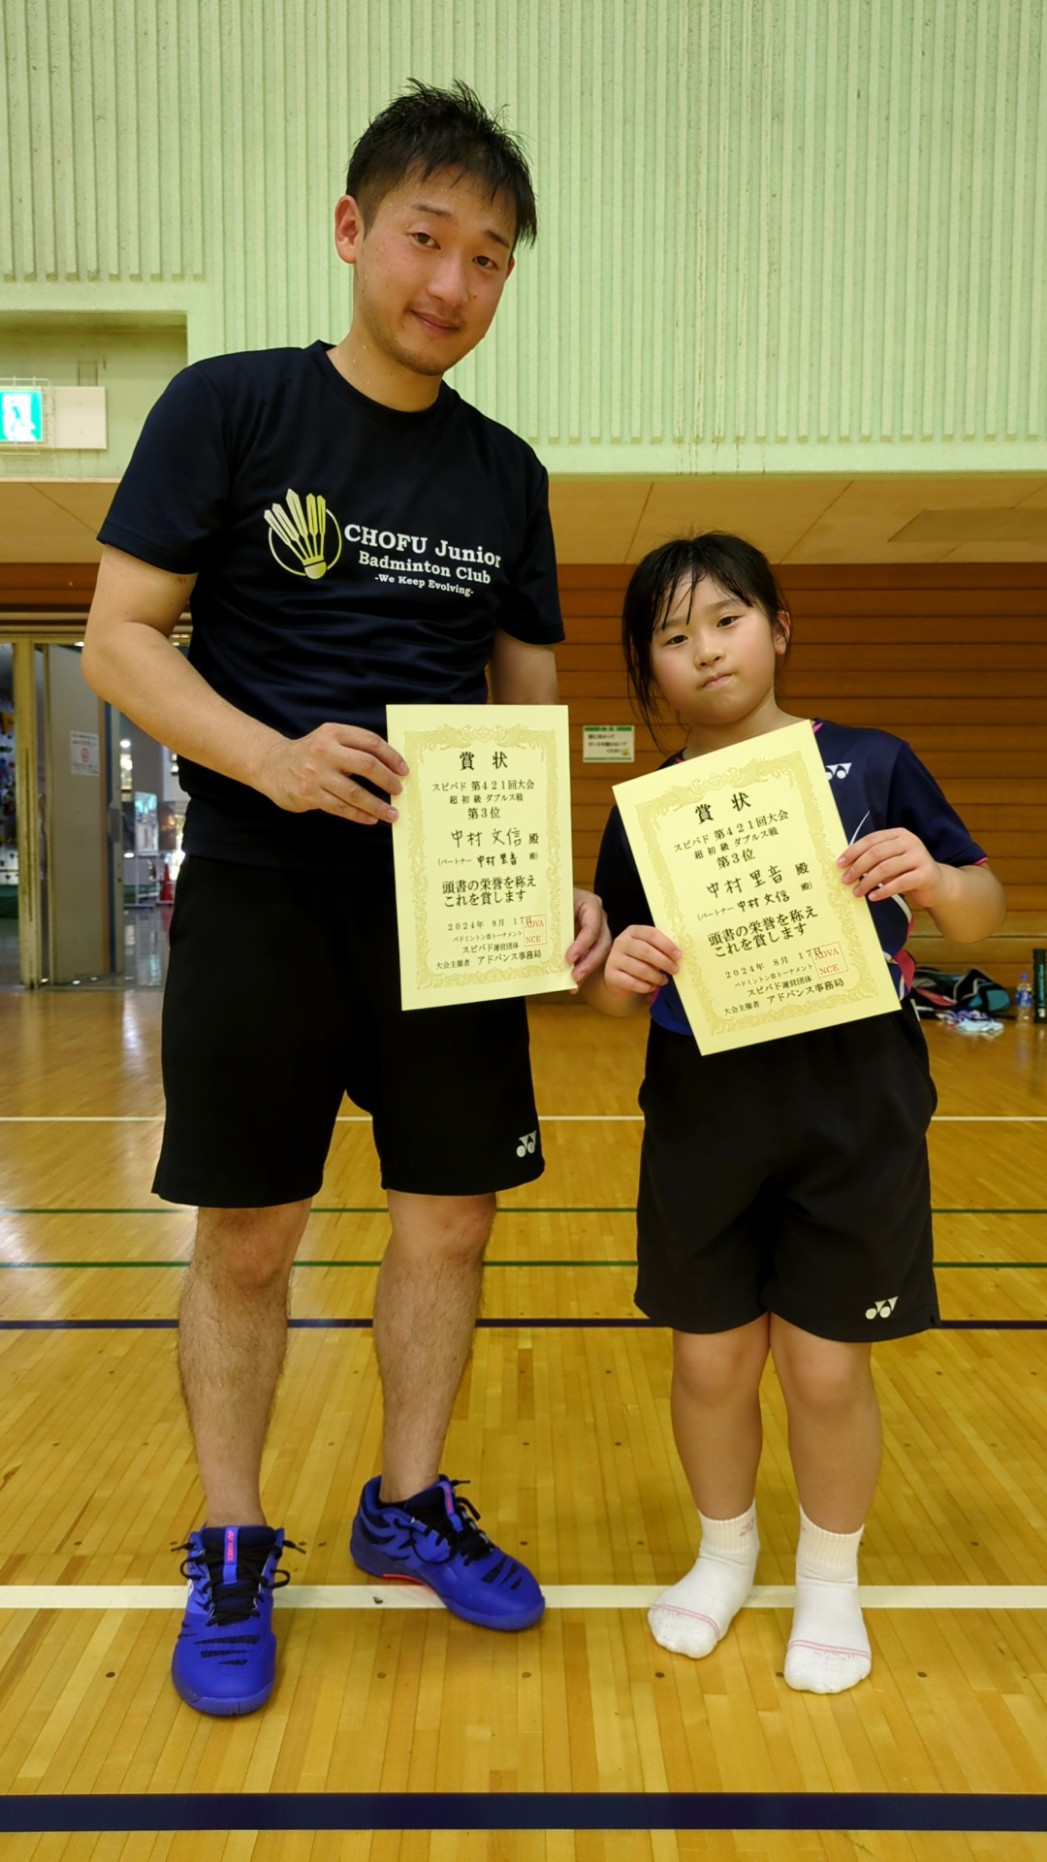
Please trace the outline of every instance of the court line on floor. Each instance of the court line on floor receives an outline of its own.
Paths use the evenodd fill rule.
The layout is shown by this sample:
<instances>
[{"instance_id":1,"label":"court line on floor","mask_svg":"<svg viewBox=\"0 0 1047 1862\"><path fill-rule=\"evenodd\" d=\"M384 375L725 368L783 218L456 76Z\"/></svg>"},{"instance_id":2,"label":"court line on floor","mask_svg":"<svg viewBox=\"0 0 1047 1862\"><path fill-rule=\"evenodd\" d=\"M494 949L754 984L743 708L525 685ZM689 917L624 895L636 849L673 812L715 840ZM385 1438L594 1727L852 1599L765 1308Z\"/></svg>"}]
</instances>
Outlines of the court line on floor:
<instances>
[{"instance_id":1,"label":"court line on floor","mask_svg":"<svg viewBox=\"0 0 1047 1862\"><path fill-rule=\"evenodd\" d=\"M115 1206L111 1207L19 1206L0 1206L0 1217L61 1215L72 1216L142 1215L177 1216L196 1213L195 1206L185 1205ZM502 1217L559 1214L636 1214L636 1204L625 1205L523 1205L501 1204L495 1215ZM1024 1215L1038 1216L1047 1215L1047 1207L1020 1207L1008 1206L986 1207L933 1206L931 1216L956 1215ZM385 1204L360 1206L313 1205L310 1215L388 1215L388 1208Z\"/></svg>"},{"instance_id":2,"label":"court line on floor","mask_svg":"<svg viewBox=\"0 0 1047 1862\"><path fill-rule=\"evenodd\" d=\"M862 1585L858 1591L862 1608L874 1610L941 1611L1047 1611L1047 1586L1015 1585L944 1585L938 1586ZM185 1585L132 1585L27 1584L0 1586L0 1611L65 1610L173 1610L185 1607ZM423 1586L411 1584L292 1585L281 1591L277 1610L444 1610L441 1600ZM543 1585L547 1608L551 1610L648 1609L662 1593L664 1585ZM775 1610L794 1606L794 1586L754 1586L745 1608Z\"/></svg>"},{"instance_id":3,"label":"court line on floor","mask_svg":"<svg viewBox=\"0 0 1047 1862\"><path fill-rule=\"evenodd\" d=\"M666 1330L659 1322L644 1317L553 1317L516 1316L500 1318L481 1317L475 1322L478 1330L584 1330L637 1329ZM0 1319L0 1332L177 1330L179 1321L174 1317L138 1317L134 1318ZM1047 1331L1047 1319L944 1319L926 1331ZM365 1331L372 1329L373 1321L370 1317L319 1318L289 1317L289 1329Z\"/></svg>"},{"instance_id":4,"label":"court line on floor","mask_svg":"<svg viewBox=\"0 0 1047 1862\"><path fill-rule=\"evenodd\" d=\"M186 1269L189 1265L189 1256L175 1259L132 1259L116 1261L101 1260L19 1261L0 1260L0 1271L102 1271ZM635 1257L620 1257L609 1259L529 1257L521 1259L505 1259L486 1257L485 1268L531 1269L536 1268L569 1269L590 1268L635 1269L638 1264ZM957 1261L936 1259L933 1264L936 1271L957 1270L998 1271L1047 1269L1047 1261ZM299 1260L294 1263L295 1272L307 1269L373 1270L382 1267L381 1259L363 1259ZM990 1213L1047 1213L1047 1211L997 1212Z\"/></svg>"},{"instance_id":5,"label":"court line on floor","mask_svg":"<svg viewBox=\"0 0 1047 1862\"><path fill-rule=\"evenodd\" d=\"M49 1123L70 1124L93 1123L119 1124L126 1123L163 1123L164 1113L152 1115L0 1115L0 1124L17 1123ZM954 1123L1047 1123L1047 1115L950 1115L934 1114L931 1124ZM577 1123L643 1123L642 1114L616 1115L564 1115L540 1113L540 1124ZM338 1115L335 1124L371 1124L370 1115Z\"/></svg>"},{"instance_id":6,"label":"court line on floor","mask_svg":"<svg viewBox=\"0 0 1047 1862\"><path fill-rule=\"evenodd\" d=\"M232 1831L549 1831L729 1831L1035 1833L1047 1829L1047 1795L1035 1794L758 1792L688 1793L648 1792L566 1793L486 1792L290 1793L65 1794L19 1793L0 1800L0 1832L17 1833Z\"/></svg>"}]
</instances>

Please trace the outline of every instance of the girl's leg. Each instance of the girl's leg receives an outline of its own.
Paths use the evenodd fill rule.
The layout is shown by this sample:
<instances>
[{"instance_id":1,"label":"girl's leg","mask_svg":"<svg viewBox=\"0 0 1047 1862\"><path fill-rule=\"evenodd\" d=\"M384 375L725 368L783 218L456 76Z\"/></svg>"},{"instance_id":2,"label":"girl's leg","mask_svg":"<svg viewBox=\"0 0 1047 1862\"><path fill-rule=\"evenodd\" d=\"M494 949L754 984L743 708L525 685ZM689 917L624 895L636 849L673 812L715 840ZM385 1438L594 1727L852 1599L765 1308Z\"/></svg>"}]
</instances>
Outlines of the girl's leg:
<instances>
[{"instance_id":1,"label":"girl's leg","mask_svg":"<svg viewBox=\"0 0 1047 1862\"><path fill-rule=\"evenodd\" d=\"M758 1550L754 1499L755 1479L762 1443L759 1386L770 1343L767 1315L748 1325L720 1334L674 1333L674 1365L671 1404L674 1438L699 1512L702 1534L699 1558L690 1572L657 1600L647 1617L656 1640L665 1648L697 1658L712 1652L751 1591Z\"/></svg>"},{"instance_id":2,"label":"girl's leg","mask_svg":"<svg viewBox=\"0 0 1047 1862\"><path fill-rule=\"evenodd\" d=\"M858 1599L858 1548L879 1475L882 1441L879 1408L871 1372L871 1346L824 1339L800 1330L775 1316L771 1321L771 1347L788 1410L789 1444L800 1499L801 1531L797 1553L795 1610L784 1675L792 1687L822 1693L841 1692L862 1681L871 1669L871 1653Z\"/></svg>"},{"instance_id":3,"label":"girl's leg","mask_svg":"<svg viewBox=\"0 0 1047 1862\"><path fill-rule=\"evenodd\" d=\"M769 1321L766 1313L751 1324L721 1333L705 1334L675 1332L671 1408L674 1440L698 1509L711 1518L729 1518L742 1512L752 1503L762 1443L759 1387L769 1348Z\"/></svg>"}]
</instances>

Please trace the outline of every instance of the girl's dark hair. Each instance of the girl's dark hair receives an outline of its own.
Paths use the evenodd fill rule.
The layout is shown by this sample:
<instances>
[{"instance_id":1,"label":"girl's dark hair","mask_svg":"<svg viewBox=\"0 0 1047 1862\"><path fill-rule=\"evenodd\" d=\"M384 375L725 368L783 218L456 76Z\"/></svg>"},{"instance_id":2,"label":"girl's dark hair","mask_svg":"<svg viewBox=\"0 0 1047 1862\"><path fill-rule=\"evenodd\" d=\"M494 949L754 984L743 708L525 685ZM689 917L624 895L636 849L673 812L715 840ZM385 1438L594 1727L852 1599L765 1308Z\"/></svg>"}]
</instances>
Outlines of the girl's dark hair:
<instances>
[{"instance_id":1,"label":"girl's dark hair","mask_svg":"<svg viewBox=\"0 0 1047 1862\"><path fill-rule=\"evenodd\" d=\"M529 169L517 140L485 109L475 92L460 80L445 90L411 80L408 91L395 99L368 126L350 156L345 192L358 201L369 219L385 196L413 172L424 178L444 169L460 170L488 186L492 197L502 192L512 201L515 212L515 243L533 243L537 230L535 199Z\"/></svg>"},{"instance_id":2,"label":"girl's dark hair","mask_svg":"<svg viewBox=\"0 0 1047 1862\"><path fill-rule=\"evenodd\" d=\"M765 555L753 545L729 533L710 532L689 538L674 539L649 552L636 567L625 592L622 619L622 642L630 689L638 711L657 743L662 716L652 670L651 645L654 631L682 581L693 588L707 576L748 606L761 608L773 628L787 605Z\"/></svg>"}]
</instances>

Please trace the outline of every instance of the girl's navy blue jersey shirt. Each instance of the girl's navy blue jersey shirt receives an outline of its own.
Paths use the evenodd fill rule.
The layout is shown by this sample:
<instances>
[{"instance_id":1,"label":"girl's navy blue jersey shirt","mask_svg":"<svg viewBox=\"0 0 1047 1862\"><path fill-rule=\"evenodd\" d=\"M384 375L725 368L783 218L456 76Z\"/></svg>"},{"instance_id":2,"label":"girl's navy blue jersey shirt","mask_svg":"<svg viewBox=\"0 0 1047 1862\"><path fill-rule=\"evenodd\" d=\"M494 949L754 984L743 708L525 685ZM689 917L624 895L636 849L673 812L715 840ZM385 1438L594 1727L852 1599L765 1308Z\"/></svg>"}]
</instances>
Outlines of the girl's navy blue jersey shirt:
<instances>
[{"instance_id":1,"label":"girl's navy blue jersey shirt","mask_svg":"<svg viewBox=\"0 0 1047 1862\"><path fill-rule=\"evenodd\" d=\"M958 867L982 863L986 858L930 774L905 741L881 731L814 721L818 746L842 820L841 849L878 829L906 827L920 838L936 861ZM594 886L603 901L613 937L632 924L652 924L651 914L617 807L605 825ZM915 965L905 948L913 912L900 894L869 905L882 949L901 998L907 996ZM692 1034L675 985L670 981L657 995L651 1007L652 1018L673 1033ZM664 767L681 759L670 757Z\"/></svg>"},{"instance_id":2,"label":"girl's navy blue jersey shirt","mask_svg":"<svg viewBox=\"0 0 1047 1862\"><path fill-rule=\"evenodd\" d=\"M299 737L325 722L348 723L386 734L386 703L485 703L485 669L497 628L529 644L551 644L563 638L545 472L529 446L442 385L434 405L418 414L391 410L362 396L343 379L320 341L308 348L251 352L195 363L174 379L150 414L99 539L167 571L195 575L189 660L220 696L289 737ZM191 853L254 864L348 871L390 849L386 827L364 829L318 811L292 815L243 785L182 758L181 779L190 796L185 843Z\"/></svg>"}]
</instances>

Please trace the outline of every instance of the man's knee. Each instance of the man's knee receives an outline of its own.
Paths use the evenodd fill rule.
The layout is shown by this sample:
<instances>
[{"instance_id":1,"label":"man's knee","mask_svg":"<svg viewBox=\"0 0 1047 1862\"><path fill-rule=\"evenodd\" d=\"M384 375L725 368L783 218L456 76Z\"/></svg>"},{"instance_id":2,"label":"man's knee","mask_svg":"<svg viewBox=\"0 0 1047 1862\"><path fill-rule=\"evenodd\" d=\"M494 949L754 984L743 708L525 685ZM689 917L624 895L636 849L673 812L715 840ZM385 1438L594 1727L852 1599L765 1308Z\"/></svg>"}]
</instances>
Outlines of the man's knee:
<instances>
[{"instance_id":1,"label":"man's knee","mask_svg":"<svg viewBox=\"0 0 1047 1862\"><path fill-rule=\"evenodd\" d=\"M192 1264L194 1271L214 1283L224 1283L232 1289L246 1292L261 1291L287 1282L309 1213L309 1201L260 1208L236 1210L203 1208L199 1211Z\"/></svg>"},{"instance_id":2,"label":"man's knee","mask_svg":"<svg viewBox=\"0 0 1047 1862\"><path fill-rule=\"evenodd\" d=\"M394 1241L398 1249L444 1260L468 1262L482 1258L489 1240L496 1209L495 1197L491 1195L464 1197L420 1196L390 1191L388 1201Z\"/></svg>"}]
</instances>

